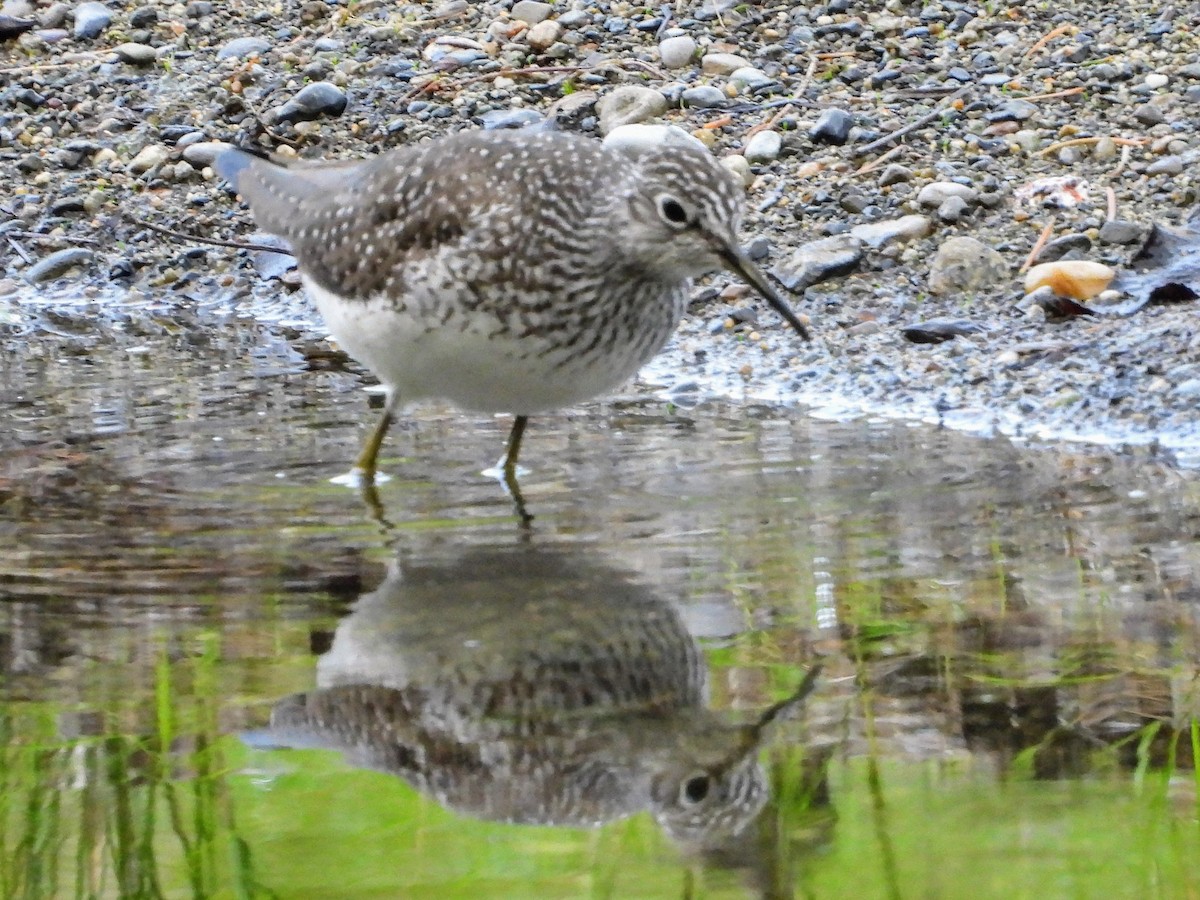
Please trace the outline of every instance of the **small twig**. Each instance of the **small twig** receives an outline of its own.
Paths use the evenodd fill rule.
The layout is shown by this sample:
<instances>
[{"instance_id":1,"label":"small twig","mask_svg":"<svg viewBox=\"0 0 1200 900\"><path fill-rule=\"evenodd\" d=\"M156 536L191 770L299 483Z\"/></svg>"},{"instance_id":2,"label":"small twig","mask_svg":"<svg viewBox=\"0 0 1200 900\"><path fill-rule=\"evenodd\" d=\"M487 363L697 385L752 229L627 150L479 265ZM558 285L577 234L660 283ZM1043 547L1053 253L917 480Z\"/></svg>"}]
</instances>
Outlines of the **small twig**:
<instances>
[{"instance_id":1,"label":"small twig","mask_svg":"<svg viewBox=\"0 0 1200 900\"><path fill-rule=\"evenodd\" d=\"M570 66L535 66L519 68L503 68L490 72L476 74L462 78L453 78L441 77L435 73L433 77L414 88L400 98L397 105L403 105L423 94L432 92L447 84L457 89L476 82L492 80L498 77L519 77L543 74L579 74L614 67L624 67L640 69L656 77L666 78L665 73L650 64L640 60L630 59L608 60L593 66L574 65Z\"/></svg>"},{"instance_id":2,"label":"small twig","mask_svg":"<svg viewBox=\"0 0 1200 900\"><path fill-rule=\"evenodd\" d=\"M56 242L76 245L96 247L101 246L101 242L93 239L64 234L58 235L48 234L26 231L9 231L4 234L12 238L18 238L24 240L34 240Z\"/></svg>"},{"instance_id":3,"label":"small twig","mask_svg":"<svg viewBox=\"0 0 1200 900\"><path fill-rule=\"evenodd\" d=\"M909 124L858 149L855 155L860 157L868 155L886 147L927 124L935 119L945 111L945 107L964 96L969 91L969 86L964 86L945 98L928 113Z\"/></svg>"},{"instance_id":4,"label":"small twig","mask_svg":"<svg viewBox=\"0 0 1200 900\"><path fill-rule=\"evenodd\" d=\"M1083 86L1078 86L1072 88L1048 93L1027 95L1019 97L1019 99L1032 102L1036 101L1056 99L1081 94L1087 89Z\"/></svg>"},{"instance_id":5,"label":"small twig","mask_svg":"<svg viewBox=\"0 0 1200 900\"><path fill-rule=\"evenodd\" d=\"M1053 231L1054 222L1052 218L1051 220L1047 222L1030 252L1020 268L1018 272L1023 272L1029 269L1040 254L1048 241Z\"/></svg>"},{"instance_id":6,"label":"small twig","mask_svg":"<svg viewBox=\"0 0 1200 900\"><path fill-rule=\"evenodd\" d=\"M449 84L457 88L473 83L501 77L518 77L538 73L556 74L561 73L578 73L587 70L591 67L577 66L558 66L550 67L503 68L490 72L477 74L459 79L450 79L433 72L433 77L414 88L400 98L398 105L402 106L420 95L438 90Z\"/></svg>"},{"instance_id":7,"label":"small twig","mask_svg":"<svg viewBox=\"0 0 1200 900\"><path fill-rule=\"evenodd\" d=\"M1056 28L1047 33L1030 47L1023 56L1027 58L1037 52L1052 40L1065 34L1074 33L1077 29L1073 24L1067 23Z\"/></svg>"},{"instance_id":8,"label":"small twig","mask_svg":"<svg viewBox=\"0 0 1200 900\"><path fill-rule=\"evenodd\" d=\"M278 143L284 144L297 150L302 146L300 142L291 139L279 133L269 126L264 117L250 100L243 94L239 94L239 98L264 133Z\"/></svg>"},{"instance_id":9,"label":"small twig","mask_svg":"<svg viewBox=\"0 0 1200 900\"><path fill-rule=\"evenodd\" d=\"M73 59L60 62L29 64L25 66L17 66L5 68L0 68L0 74L9 75L31 74L42 71L61 68L69 68L79 63L93 63L102 56L109 55L111 51L106 52L88 52L80 55Z\"/></svg>"},{"instance_id":10,"label":"small twig","mask_svg":"<svg viewBox=\"0 0 1200 900\"><path fill-rule=\"evenodd\" d=\"M1101 140L1104 136L1090 136L1057 142L1041 150L1040 155L1047 155L1061 149L1069 147L1095 144ZM1128 147L1140 147L1146 143L1146 139L1131 139L1116 137L1109 138L1116 144Z\"/></svg>"},{"instance_id":11,"label":"small twig","mask_svg":"<svg viewBox=\"0 0 1200 900\"><path fill-rule=\"evenodd\" d=\"M718 118L702 124L700 127L706 130L715 130L734 123L734 118L730 115L726 114Z\"/></svg>"},{"instance_id":12,"label":"small twig","mask_svg":"<svg viewBox=\"0 0 1200 900\"><path fill-rule=\"evenodd\" d=\"M1107 202L1107 214L1106 221L1112 221L1116 219L1117 207L1117 201L1115 191L1111 185L1105 187Z\"/></svg>"},{"instance_id":13,"label":"small twig","mask_svg":"<svg viewBox=\"0 0 1200 900\"><path fill-rule=\"evenodd\" d=\"M1118 55L1115 54L1102 57L1093 58L1081 64L1081 68L1085 69L1094 67L1099 65L1112 63L1122 58Z\"/></svg>"},{"instance_id":14,"label":"small twig","mask_svg":"<svg viewBox=\"0 0 1200 900\"><path fill-rule=\"evenodd\" d=\"M5 235L9 244L13 249L23 260L28 265L33 265L33 260L21 245L16 241L14 237L10 235Z\"/></svg>"},{"instance_id":15,"label":"small twig","mask_svg":"<svg viewBox=\"0 0 1200 900\"><path fill-rule=\"evenodd\" d=\"M902 89L895 92L894 96L901 99L927 99L933 97L943 97L953 94L962 89L951 86L931 86L923 88ZM863 101L874 103L878 102L872 97L864 97Z\"/></svg>"},{"instance_id":16,"label":"small twig","mask_svg":"<svg viewBox=\"0 0 1200 900\"><path fill-rule=\"evenodd\" d=\"M466 12L465 8L443 13L439 15L430 14L422 19L422 23L427 22L441 22L452 18L465 16Z\"/></svg>"},{"instance_id":17,"label":"small twig","mask_svg":"<svg viewBox=\"0 0 1200 900\"><path fill-rule=\"evenodd\" d=\"M285 255L292 255L292 250L270 245L249 242L229 241L186 233L178 231L127 215L127 220L134 224L152 231L183 241L235 249L239 249L277 253Z\"/></svg>"},{"instance_id":18,"label":"small twig","mask_svg":"<svg viewBox=\"0 0 1200 900\"><path fill-rule=\"evenodd\" d=\"M772 191L757 207L757 212L766 212L777 204L783 197L786 192L786 185L782 183Z\"/></svg>"},{"instance_id":19,"label":"small twig","mask_svg":"<svg viewBox=\"0 0 1200 900\"><path fill-rule=\"evenodd\" d=\"M668 77L663 70L646 61L633 58L606 62L592 68L600 70L615 64L619 67L625 67L642 71L656 78L668 81Z\"/></svg>"},{"instance_id":20,"label":"small twig","mask_svg":"<svg viewBox=\"0 0 1200 900\"><path fill-rule=\"evenodd\" d=\"M795 111L794 107L789 103L779 108L771 117L748 130L745 136L746 140L760 132L773 129L782 119Z\"/></svg>"},{"instance_id":21,"label":"small twig","mask_svg":"<svg viewBox=\"0 0 1200 900\"><path fill-rule=\"evenodd\" d=\"M865 164L857 170L854 174L859 175L870 173L892 158L904 151L904 145L898 145L874 160Z\"/></svg>"},{"instance_id":22,"label":"small twig","mask_svg":"<svg viewBox=\"0 0 1200 900\"><path fill-rule=\"evenodd\" d=\"M669 6L664 5L661 10L662 21L655 34L655 42L661 42L664 37L666 32L672 27L672 14Z\"/></svg>"},{"instance_id":23,"label":"small twig","mask_svg":"<svg viewBox=\"0 0 1200 900\"><path fill-rule=\"evenodd\" d=\"M795 97L802 97L810 85L815 74L818 60L816 56L810 56L808 65L799 85L792 92Z\"/></svg>"},{"instance_id":24,"label":"small twig","mask_svg":"<svg viewBox=\"0 0 1200 900\"><path fill-rule=\"evenodd\" d=\"M1132 150L1131 146L1127 145L1122 148L1121 155L1117 166L1107 177L1114 178L1120 175L1128 165Z\"/></svg>"},{"instance_id":25,"label":"small twig","mask_svg":"<svg viewBox=\"0 0 1200 900\"><path fill-rule=\"evenodd\" d=\"M745 135L747 139L762 131L772 129L785 117L796 111L792 100L787 100L777 112L768 119L751 128ZM804 75L792 93L798 103L807 90L815 71L818 60L818 56L812 55Z\"/></svg>"}]
</instances>

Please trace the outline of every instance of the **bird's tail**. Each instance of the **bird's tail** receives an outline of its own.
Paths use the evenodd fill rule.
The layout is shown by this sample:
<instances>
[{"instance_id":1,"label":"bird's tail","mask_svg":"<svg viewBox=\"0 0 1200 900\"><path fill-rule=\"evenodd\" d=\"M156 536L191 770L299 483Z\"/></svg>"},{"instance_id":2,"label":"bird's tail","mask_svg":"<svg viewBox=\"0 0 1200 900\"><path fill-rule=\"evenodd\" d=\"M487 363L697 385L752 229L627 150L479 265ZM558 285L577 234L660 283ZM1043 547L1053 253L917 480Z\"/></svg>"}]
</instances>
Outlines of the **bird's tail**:
<instances>
[{"instance_id":1,"label":"bird's tail","mask_svg":"<svg viewBox=\"0 0 1200 900\"><path fill-rule=\"evenodd\" d=\"M218 174L227 181L237 190L241 190L239 182L241 175L255 163L257 159L254 155L237 148L229 147L217 154L213 163L213 167Z\"/></svg>"},{"instance_id":2,"label":"bird's tail","mask_svg":"<svg viewBox=\"0 0 1200 900\"><path fill-rule=\"evenodd\" d=\"M297 238L304 222L309 220L312 209L325 202L345 184L344 174L339 174L338 167L283 166L233 147L220 151L212 166L242 197L251 209L256 223L262 230L292 240Z\"/></svg>"}]
</instances>

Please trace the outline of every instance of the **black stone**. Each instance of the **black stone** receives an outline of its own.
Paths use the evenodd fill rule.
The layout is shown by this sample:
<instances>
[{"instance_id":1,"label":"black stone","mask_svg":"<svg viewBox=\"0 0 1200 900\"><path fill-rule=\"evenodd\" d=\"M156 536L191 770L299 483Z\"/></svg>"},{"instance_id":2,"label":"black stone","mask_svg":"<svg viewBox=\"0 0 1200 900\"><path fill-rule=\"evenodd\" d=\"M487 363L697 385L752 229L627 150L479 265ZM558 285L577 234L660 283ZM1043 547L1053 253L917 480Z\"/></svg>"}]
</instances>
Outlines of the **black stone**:
<instances>
[{"instance_id":1,"label":"black stone","mask_svg":"<svg viewBox=\"0 0 1200 900\"><path fill-rule=\"evenodd\" d=\"M1092 247L1092 241L1085 234L1069 234L1048 242L1042 249L1036 259L1037 264L1056 261L1070 254L1086 254Z\"/></svg>"},{"instance_id":2,"label":"black stone","mask_svg":"<svg viewBox=\"0 0 1200 900\"><path fill-rule=\"evenodd\" d=\"M153 7L146 6L135 9L130 16L129 23L132 28L148 28L158 22L158 11Z\"/></svg>"},{"instance_id":3,"label":"black stone","mask_svg":"<svg viewBox=\"0 0 1200 900\"><path fill-rule=\"evenodd\" d=\"M846 144L853 122L853 116L846 111L836 108L831 108L823 111L815 124L808 134L814 142L841 145Z\"/></svg>"},{"instance_id":4,"label":"black stone","mask_svg":"<svg viewBox=\"0 0 1200 900\"><path fill-rule=\"evenodd\" d=\"M291 100L278 109L276 115L278 121L287 122L309 121L324 116L338 116L345 110L348 101L345 92L330 82L316 82L306 86Z\"/></svg>"},{"instance_id":5,"label":"black stone","mask_svg":"<svg viewBox=\"0 0 1200 900\"><path fill-rule=\"evenodd\" d=\"M919 344L938 344L959 336L964 336L983 331L982 327L967 320L936 319L905 326L902 330L903 336L911 342Z\"/></svg>"}]
</instances>

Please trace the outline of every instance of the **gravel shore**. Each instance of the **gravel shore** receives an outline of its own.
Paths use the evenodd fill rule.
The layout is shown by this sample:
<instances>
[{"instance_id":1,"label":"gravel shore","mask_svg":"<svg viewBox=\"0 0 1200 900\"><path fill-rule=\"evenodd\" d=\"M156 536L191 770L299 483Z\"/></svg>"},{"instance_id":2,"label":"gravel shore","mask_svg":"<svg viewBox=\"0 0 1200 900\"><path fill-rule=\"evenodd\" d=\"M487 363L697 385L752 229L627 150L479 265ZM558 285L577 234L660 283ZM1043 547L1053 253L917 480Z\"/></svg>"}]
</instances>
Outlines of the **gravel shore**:
<instances>
[{"instance_id":1,"label":"gravel shore","mask_svg":"<svg viewBox=\"0 0 1200 900\"><path fill-rule=\"evenodd\" d=\"M553 128L600 135L627 120L674 124L704 141L747 185L746 243L763 265L794 290L793 305L810 318L816 338L806 347L743 286L721 276L696 288L693 314L649 376L680 404L719 390L808 404L833 414L872 413L937 420L969 430L1153 447L1186 466L1200 465L1200 300L1145 301L1146 284L1129 278L1129 263L1154 227L1183 229L1167 256L1185 258L1193 242L1186 223L1200 196L1200 3L1128 5L1070 0L1047 7L933 1L919 4L673 2L663 4L341 0L150 3L7 0L0 7L0 226L0 331L18 352L40 341L99 342L149 327L202 331L215 317L256 317L307 349L324 335L284 257L175 241L141 223L232 241L253 239L248 215L209 167L221 141L307 158L354 158L465 128ZM1118 274L1108 291L1081 294L1084 312L1043 292L1027 297L1022 267L1042 236L1046 242L1032 262L1089 261ZM1171 278L1200 292L1200 276L1185 267Z\"/></svg>"}]
</instances>

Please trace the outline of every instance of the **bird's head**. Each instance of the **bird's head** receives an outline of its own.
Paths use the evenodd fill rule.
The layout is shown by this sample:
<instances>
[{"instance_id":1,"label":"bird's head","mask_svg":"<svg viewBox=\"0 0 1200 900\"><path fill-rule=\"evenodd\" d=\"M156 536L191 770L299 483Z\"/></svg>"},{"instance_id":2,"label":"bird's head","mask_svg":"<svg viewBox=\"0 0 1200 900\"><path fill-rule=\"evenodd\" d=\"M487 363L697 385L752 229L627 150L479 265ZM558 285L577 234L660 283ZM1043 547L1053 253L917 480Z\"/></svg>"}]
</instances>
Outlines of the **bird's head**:
<instances>
[{"instance_id":1,"label":"bird's head","mask_svg":"<svg viewBox=\"0 0 1200 900\"><path fill-rule=\"evenodd\" d=\"M737 235L744 209L743 189L733 174L702 148L670 141L659 148L622 148L635 171L630 191L622 198L627 208L626 234L617 236L626 251L646 271L666 282L676 283L725 268L755 289L803 338L808 339L808 331L763 272L743 251Z\"/></svg>"}]
</instances>

